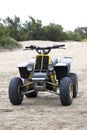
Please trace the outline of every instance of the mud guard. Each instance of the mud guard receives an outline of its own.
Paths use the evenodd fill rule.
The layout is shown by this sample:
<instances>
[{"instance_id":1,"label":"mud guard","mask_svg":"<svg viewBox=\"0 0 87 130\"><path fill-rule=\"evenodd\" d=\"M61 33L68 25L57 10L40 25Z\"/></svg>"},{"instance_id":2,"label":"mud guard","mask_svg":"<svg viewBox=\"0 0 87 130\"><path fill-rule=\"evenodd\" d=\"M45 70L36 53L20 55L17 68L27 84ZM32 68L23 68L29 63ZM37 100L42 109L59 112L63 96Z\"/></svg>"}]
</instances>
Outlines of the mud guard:
<instances>
[{"instance_id":1,"label":"mud guard","mask_svg":"<svg viewBox=\"0 0 87 130\"><path fill-rule=\"evenodd\" d=\"M72 63L72 58L70 57L65 57L57 63L54 68L56 73L56 78L59 80L64 77L69 75L70 71L71 61Z\"/></svg>"}]
</instances>

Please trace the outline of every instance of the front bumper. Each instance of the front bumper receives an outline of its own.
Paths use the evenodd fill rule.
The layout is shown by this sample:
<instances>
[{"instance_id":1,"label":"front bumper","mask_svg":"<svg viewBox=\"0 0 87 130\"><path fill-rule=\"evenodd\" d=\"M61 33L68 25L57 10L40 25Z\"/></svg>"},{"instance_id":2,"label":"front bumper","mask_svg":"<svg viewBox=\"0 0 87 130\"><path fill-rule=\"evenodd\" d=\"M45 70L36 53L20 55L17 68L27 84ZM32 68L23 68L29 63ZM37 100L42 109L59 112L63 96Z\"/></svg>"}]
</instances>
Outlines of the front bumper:
<instances>
[{"instance_id":1,"label":"front bumper","mask_svg":"<svg viewBox=\"0 0 87 130\"><path fill-rule=\"evenodd\" d=\"M28 78L28 80L33 81L45 81L49 80L48 75L47 77L47 73L43 72L34 72L32 76L32 78Z\"/></svg>"}]
</instances>

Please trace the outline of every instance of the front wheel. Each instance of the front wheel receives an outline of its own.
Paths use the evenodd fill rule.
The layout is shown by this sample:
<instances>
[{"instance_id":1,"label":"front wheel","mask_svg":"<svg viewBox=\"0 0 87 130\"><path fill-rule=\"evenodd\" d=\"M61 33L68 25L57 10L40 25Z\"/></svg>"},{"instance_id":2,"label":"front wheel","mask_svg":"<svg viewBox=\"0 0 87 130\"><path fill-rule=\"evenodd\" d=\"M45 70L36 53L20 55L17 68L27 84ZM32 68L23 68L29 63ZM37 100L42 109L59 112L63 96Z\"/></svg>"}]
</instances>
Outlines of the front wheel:
<instances>
[{"instance_id":1,"label":"front wheel","mask_svg":"<svg viewBox=\"0 0 87 130\"><path fill-rule=\"evenodd\" d=\"M73 87L71 79L67 77L65 77L61 79L60 82L60 98L62 105L66 105L64 106L71 105L72 104L73 96Z\"/></svg>"},{"instance_id":2,"label":"front wheel","mask_svg":"<svg viewBox=\"0 0 87 130\"><path fill-rule=\"evenodd\" d=\"M22 81L19 77L15 77L13 78L12 78L9 84L9 96L10 102L14 105L20 105L22 103L23 97L22 92L23 88L22 90L23 82Z\"/></svg>"}]
</instances>

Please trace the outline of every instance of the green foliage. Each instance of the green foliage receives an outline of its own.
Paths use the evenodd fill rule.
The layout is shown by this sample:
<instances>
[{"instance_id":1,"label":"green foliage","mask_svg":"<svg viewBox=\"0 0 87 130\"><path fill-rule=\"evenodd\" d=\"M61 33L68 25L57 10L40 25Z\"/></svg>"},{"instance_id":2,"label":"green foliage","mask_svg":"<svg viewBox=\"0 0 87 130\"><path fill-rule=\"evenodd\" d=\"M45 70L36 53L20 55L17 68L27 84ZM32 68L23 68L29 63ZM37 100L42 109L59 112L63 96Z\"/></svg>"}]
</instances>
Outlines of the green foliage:
<instances>
[{"instance_id":1,"label":"green foliage","mask_svg":"<svg viewBox=\"0 0 87 130\"><path fill-rule=\"evenodd\" d=\"M41 36L42 25L40 20L36 20L32 17L29 17L29 21L26 21L25 25L24 23L24 28L25 28L29 37L28 36L28 40L38 40L42 37Z\"/></svg>"},{"instance_id":2,"label":"green foliage","mask_svg":"<svg viewBox=\"0 0 87 130\"><path fill-rule=\"evenodd\" d=\"M82 42L87 42L87 38L83 39L82 38Z\"/></svg>"},{"instance_id":3,"label":"green foliage","mask_svg":"<svg viewBox=\"0 0 87 130\"><path fill-rule=\"evenodd\" d=\"M14 19L13 19L9 17L8 17L4 20L3 21L7 30L7 32L8 36L9 36L19 41L20 40L20 36L19 31L21 27L20 18L16 16L15 15Z\"/></svg>"},{"instance_id":4,"label":"green foliage","mask_svg":"<svg viewBox=\"0 0 87 130\"><path fill-rule=\"evenodd\" d=\"M7 37L4 37L0 38L0 48L6 49L10 49L11 50L15 48L16 49L17 48L21 48L22 47L21 44L20 44L15 40L13 38Z\"/></svg>"},{"instance_id":5,"label":"green foliage","mask_svg":"<svg viewBox=\"0 0 87 130\"><path fill-rule=\"evenodd\" d=\"M68 40L79 41L81 41L81 39L80 35L74 32L70 31L69 31L67 32L66 33L66 38L64 39Z\"/></svg>"},{"instance_id":6,"label":"green foliage","mask_svg":"<svg viewBox=\"0 0 87 130\"><path fill-rule=\"evenodd\" d=\"M86 39L87 37L87 27L79 27L77 28L73 31L81 37L81 39Z\"/></svg>"},{"instance_id":7,"label":"green foliage","mask_svg":"<svg viewBox=\"0 0 87 130\"><path fill-rule=\"evenodd\" d=\"M74 30L74 32L70 31L66 32L63 31L63 27L62 26L58 24L50 23L50 24L46 26L42 26L42 24L41 20L36 20L32 17L28 17L28 21L27 19L26 22L22 24L20 18L16 16L15 15L14 19L13 19L9 17L8 17L5 19L0 19L0 47L8 48L10 49L14 47L14 48L19 47L21 46L17 43L17 41L34 40L42 40L59 41L70 40L77 41L81 41L83 39L87 39L87 27L81 27L81 28L79 27Z\"/></svg>"},{"instance_id":8,"label":"green foliage","mask_svg":"<svg viewBox=\"0 0 87 130\"><path fill-rule=\"evenodd\" d=\"M43 27L44 39L43 40L57 41L61 41L64 40L63 35L63 29L60 25L56 24L50 23L50 25L46 26Z\"/></svg>"}]
</instances>

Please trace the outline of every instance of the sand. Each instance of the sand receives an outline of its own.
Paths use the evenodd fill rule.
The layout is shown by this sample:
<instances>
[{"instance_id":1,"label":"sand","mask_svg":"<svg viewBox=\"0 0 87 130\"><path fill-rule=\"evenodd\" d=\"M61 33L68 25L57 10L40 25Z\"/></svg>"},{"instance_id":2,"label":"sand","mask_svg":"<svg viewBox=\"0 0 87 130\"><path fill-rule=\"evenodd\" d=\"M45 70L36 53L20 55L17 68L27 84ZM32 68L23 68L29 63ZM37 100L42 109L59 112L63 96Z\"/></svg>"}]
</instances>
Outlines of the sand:
<instances>
[{"instance_id":1,"label":"sand","mask_svg":"<svg viewBox=\"0 0 87 130\"><path fill-rule=\"evenodd\" d=\"M17 106L13 106L10 102L8 96L8 90L9 82L12 77L19 76L19 74L18 70L16 66L19 64L23 63L27 63L33 57L35 57L36 52L34 51L23 51L23 49L11 51L8 51L0 52L0 130L87 130L87 79L87 43L85 42L63 42L57 43L59 42L39 41L27 41L25 42L20 42L22 43L24 49L24 46L32 44L40 46L46 46L56 44L64 44L66 45L66 49L62 50L52 50L50 54L53 57L62 58L65 56L69 56L73 58L73 60L71 68L71 72L73 72L77 73L79 81L79 92L77 98L73 99L73 102L71 106L62 106L60 101L60 97L56 95L49 93L45 92L41 92L39 93L37 98L31 99L24 97L23 103L21 105Z\"/></svg>"}]
</instances>

